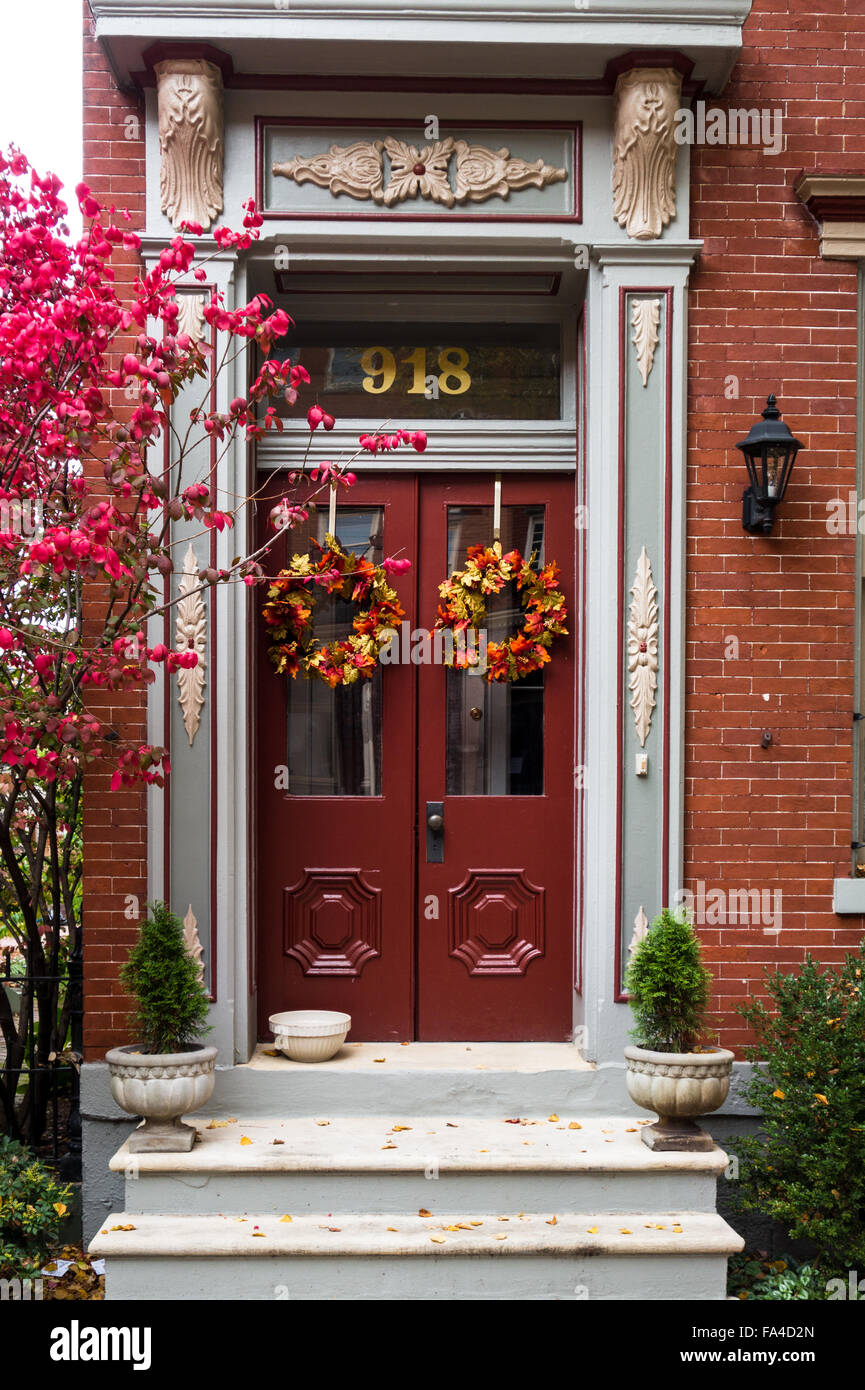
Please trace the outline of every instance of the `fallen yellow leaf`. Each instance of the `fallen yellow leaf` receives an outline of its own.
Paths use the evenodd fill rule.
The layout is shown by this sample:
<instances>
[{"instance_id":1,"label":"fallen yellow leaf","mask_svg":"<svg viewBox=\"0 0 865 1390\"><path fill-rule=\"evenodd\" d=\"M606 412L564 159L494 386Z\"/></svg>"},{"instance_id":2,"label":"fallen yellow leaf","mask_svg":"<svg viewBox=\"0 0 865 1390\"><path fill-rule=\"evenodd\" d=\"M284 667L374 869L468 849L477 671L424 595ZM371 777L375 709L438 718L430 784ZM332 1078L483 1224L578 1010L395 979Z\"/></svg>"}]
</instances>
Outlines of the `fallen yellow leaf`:
<instances>
[{"instance_id":1,"label":"fallen yellow leaf","mask_svg":"<svg viewBox=\"0 0 865 1390\"><path fill-rule=\"evenodd\" d=\"M587 1233L592 1234L598 1233L599 1228L596 1226L591 1228L587 1228Z\"/></svg>"},{"instance_id":2,"label":"fallen yellow leaf","mask_svg":"<svg viewBox=\"0 0 865 1390\"><path fill-rule=\"evenodd\" d=\"M556 1114L551 1114L548 1118L548 1122L553 1123L557 1123L559 1120L559 1116Z\"/></svg>"},{"instance_id":3,"label":"fallen yellow leaf","mask_svg":"<svg viewBox=\"0 0 865 1390\"><path fill-rule=\"evenodd\" d=\"M507 1233L501 1233L493 1237L497 1240L504 1240L508 1238Z\"/></svg>"},{"instance_id":4,"label":"fallen yellow leaf","mask_svg":"<svg viewBox=\"0 0 865 1390\"><path fill-rule=\"evenodd\" d=\"M372 1062L379 1063L384 1063L386 1060L386 1058L382 1057L378 1058L374 1058Z\"/></svg>"},{"instance_id":5,"label":"fallen yellow leaf","mask_svg":"<svg viewBox=\"0 0 865 1390\"><path fill-rule=\"evenodd\" d=\"M630 1133L634 1132L638 1132L638 1129L635 1127L628 1127L630 1128L626 1128L625 1132Z\"/></svg>"},{"instance_id":6,"label":"fallen yellow leaf","mask_svg":"<svg viewBox=\"0 0 865 1390\"><path fill-rule=\"evenodd\" d=\"M255 1230L251 1233L253 1237L264 1237L266 1233L259 1231Z\"/></svg>"},{"instance_id":7,"label":"fallen yellow leaf","mask_svg":"<svg viewBox=\"0 0 865 1390\"><path fill-rule=\"evenodd\" d=\"M418 1212L418 1216L422 1218L428 1218L432 1216L432 1213L428 1209L421 1207Z\"/></svg>"},{"instance_id":8,"label":"fallen yellow leaf","mask_svg":"<svg viewBox=\"0 0 865 1390\"><path fill-rule=\"evenodd\" d=\"M392 1128L393 1128L393 1132L401 1132L410 1131L412 1127L404 1125L395 1124ZM432 1131L433 1134L435 1131Z\"/></svg>"},{"instance_id":9,"label":"fallen yellow leaf","mask_svg":"<svg viewBox=\"0 0 865 1390\"><path fill-rule=\"evenodd\" d=\"M429 1238L434 1243L446 1243L446 1238L443 1236L438 1236L434 1235Z\"/></svg>"},{"instance_id":10,"label":"fallen yellow leaf","mask_svg":"<svg viewBox=\"0 0 865 1390\"><path fill-rule=\"evenodd\" d=\"M625 1234L632 1234L633 1232L628 1228L620 1228L620 1233Z\"/></svg>"},{"instance_id":11,"label":"fallen yellow leaf","mask_svg":"<svg viewBox=\"0 0 865 1390\"><path fill-rule=\"evenodd\" d=\"M293 1219L291 1215L287 1214L280 1217L280 1223L291 1223Z\"/></svg>"},{"instance_id":12,"label":"fallen yellow leaf","mask_svg":"<svg viewBox=\"0 0 865 1390\"><path fill-rule=\"evenodd\" d=\"M132 1231L136 1229L135 1225L129 1224L124 1225L118 1225L112 1226L109 1230L113 1232L120 1231L126 1232L127 1231Z\"/></svg>"},{"instance_id":13,"label":"fallen yellow leaf","mask_svg":"<svg viewBox=\"0 0 865 1390\"><path fill-rule=\"evenodd\" d=\"M241 1146L251 1145L253 1141L249 1138L243 1135L239 1141Z\"/></svg>"},{"instance_id":14,"label":"fallen yellow leaf","mask_svg":"<svg viewBox=\"0 0 865 1390\"><path fill-rule=\"evenodd\" d=\"M316 1122L319 1127L324 1127L329 1126L330 1122L326 1120L322 1120Z\"/></svg>"},{"instance_id":15,"label":"fallen yellow leaf","mask_svg":"<svg viewBox=\"0 0 865 1390\"><path fill-rule=\"evenodd\" d=\"M397 1149L398 1146L392 1143L386 1143L385 1145L381 1146L382 1150L390 1150Z\"/></svg>"},{"instance_id":16,"label":"fallen yellow leaf","mask_svg":"<svg viewBox=\"0 0 865 1390\"><path fill-rule=\"evenodd\" d=\"M573 1121L569 1123L568 1128L571 1130L579 1130L583 1127L577 1122Z\"/></svg>"},{"instance_id":17,"label":"fallen yellow leaf","mask_svg":"<svg viewBox=\"0 0 865 1390\"><path fill-rule=\"evenodd\" d=\"M397 1232L398 1228L391 1227L387 1227L386 1229L391 1232Z\"/></svg>"},{"instance_id":18,"label":"fallen yellow leaf","mask_svg":"<svg viewBox=\"0 0 865 1390\"><path fill-rule=\"evenodd\" d=\"M484 1223L479 1220L474 1220L469 1223L471 1227L476 1227L480 1226Z\"/></svg>"},{"instance_id":19,"label":"fallen yellow leaf","mask_svg":"<svg viewBox=\"0 0 865 1390\"><path fill-rule=\"evenodd\" d=\"M554 1226L558 1224L556 1215L552 1218L548 1220L544 1223L549 1225Z\"/></svg>"}]
</instances>

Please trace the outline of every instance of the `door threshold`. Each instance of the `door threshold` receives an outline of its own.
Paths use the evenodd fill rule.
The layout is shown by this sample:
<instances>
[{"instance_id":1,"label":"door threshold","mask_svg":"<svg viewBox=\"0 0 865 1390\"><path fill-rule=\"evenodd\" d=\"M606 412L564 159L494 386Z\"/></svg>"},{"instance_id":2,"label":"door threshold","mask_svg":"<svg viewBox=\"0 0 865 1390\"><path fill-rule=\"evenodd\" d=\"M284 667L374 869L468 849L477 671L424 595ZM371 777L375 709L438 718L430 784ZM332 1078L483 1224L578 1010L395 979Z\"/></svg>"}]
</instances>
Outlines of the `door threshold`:
<instances>
[{"instance_id":1,"label":"door threshold","mask_svg":"<svg viewBox=\"0 0 865 1390\"><path fill-rule=\"evenodd\" d=\"M469 1073L479 1070L531 1072L560 1070L594 1072L595 1066L584 1059L574 1044L546 1042L413 1042L405 1044L349 1042L331 1060L313 1063L294 1063L266 1043L258 1044L252 1057L245 1067L257 1071L277 1071L287 1067L331 1071L454 1071Z\"/></svg>"}]
</instances>

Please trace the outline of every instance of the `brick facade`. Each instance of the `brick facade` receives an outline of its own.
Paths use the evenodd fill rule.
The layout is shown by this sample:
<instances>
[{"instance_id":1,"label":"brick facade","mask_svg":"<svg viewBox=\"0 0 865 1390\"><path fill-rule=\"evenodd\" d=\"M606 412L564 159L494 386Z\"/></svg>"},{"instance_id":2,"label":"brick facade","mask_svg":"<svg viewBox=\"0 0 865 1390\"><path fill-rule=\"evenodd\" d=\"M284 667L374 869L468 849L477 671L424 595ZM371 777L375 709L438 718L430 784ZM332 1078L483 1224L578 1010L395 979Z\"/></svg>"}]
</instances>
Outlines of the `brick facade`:
<instances>
[{"instance_id":1,"label":"brick facade","mask_svg":"<svg viewBox=\"0 0 865 1390\"><path fill-rule=\"evenodd\" d=\"M706 956L716 975L716 1001L727 1044L742 1044L746 1030L734 1011L767 966L794 967L808 950L824 962L836 962L861 936L862 920L836 917L832 909L832 879L850 872L855 595L855 537L828 535L826 502L856 489L856 262L822 262L816 225L792 192L796 176L805 171L861 173L865 138L860 122L865 103L851 101L865 69L865 15L854 16L844 0L755 0L740 59L722 100L707 99L708 106L782 109L787 147L774 157L755 147L699 146L692 150L692 235L705 241L690 293L685 883L692 892L754 888L782 890L782 931L775 937L758 927L700 925ZM784 417L805 445L771 539L748 537L739 524L745 465L732 443L743 438L774 390ZM772 746L761 748L762 731L772 732Z\"/></svg>"},{"instance_id":2,"label":"brick facade","mask_svg":"<svg viewBox=\"0 0 865 1390\"><path fill-rule=\"evenodd\" d=\"M127 1009L118 982L118 971L136 937L138 915L124 916L131 896L143 905L147 889L145 792L137 787L110 792L111 767L94 767L86 777L84 803L84 878L85 1056L97 1061L108 1046L126 1040ZM92 22L85 2L84 13L84 178L101 202L130 212L129 228L139 231L144 225L145 190L144 110L132 99L118 91L101 50L91 36ZM145 742L144 700L138 691L121 694L95 691L89 698L102 716L110 719L123 741ZM140 267L136 253L116 251L113 259L118 285L132 282Z\"/></svg>"}]
</instances>

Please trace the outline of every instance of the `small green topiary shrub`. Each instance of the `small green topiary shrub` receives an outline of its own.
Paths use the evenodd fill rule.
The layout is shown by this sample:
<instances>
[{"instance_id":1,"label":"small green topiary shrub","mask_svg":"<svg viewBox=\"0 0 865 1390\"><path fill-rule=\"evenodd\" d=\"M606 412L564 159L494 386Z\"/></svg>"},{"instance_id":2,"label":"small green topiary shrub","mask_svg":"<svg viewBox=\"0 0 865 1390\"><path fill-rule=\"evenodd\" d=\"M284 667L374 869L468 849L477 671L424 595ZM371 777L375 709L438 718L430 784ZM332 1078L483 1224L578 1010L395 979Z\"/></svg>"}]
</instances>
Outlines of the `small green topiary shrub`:
<instances>
[{"instance_id":1,"label":"small green topiary shrub","mask_svg":"<svg viewBox=\"0 0 865 1390\"><path fill-rule=\"evenodd\" d=\"M711 975L701 961L699 942L689 922L668 908L662 911L636 949L626 972L625 986L636 1022L631 1034L640 1047L659 1052L683 1053L695 1050L707 1030L705 1015Z\"/></svg>"},{"instance_id":2,"label":"small green topiary shrub","mask_svg":"<svg viewBox=\"0 0 865 1390\"><path fill-rule=\"evenodd\" d=\"M751 1001L738 1008L755 1033L758 1043L746 1051L750 1062L761 1062L744 1094L762 1114L762 1135L741 1137L731 1142L741 1165L735 1197L743 1210L757 1210L784 1223L791 1239L808 1238L818 1247L821 1274L845 1278L852 1269L865 1278L865 942L857 954L848 954L840 971L819 968L809 954L799 974L766 973L771 1010L761 1001Z\"/></svg>"},{"instance_id":3,"label":"small green topiary shrub","mask_svg":"<svg viewBox=\"0 0 865 1390\"><path fill-rule=\"evenodd\" d=\"M132 1022L136 1032L136 1040L142 1042L147 1053L165 1054L183 1052L207 1032L208 996L197 974L197 966L185 947L181 920L169 911L165 903L157 902L150 907L150 914L141 926L139 938L120 974L122 984L135 999L137 1006Z\"/></svg>"},{"instance_id":4,"label":"small green topiary shrub","mask_svg":"<svg viewBox=\"0 0 865 1390\"><path fill-rule=\"evenodd\" d=\"M51 1257L58 1240L58 1232L71 1200L71 1187L59 1185L53 1174L23 1146L5 1136L0 1136L0 1275L4 1278L34 1278Z\"/></svg>"}]
</instances>

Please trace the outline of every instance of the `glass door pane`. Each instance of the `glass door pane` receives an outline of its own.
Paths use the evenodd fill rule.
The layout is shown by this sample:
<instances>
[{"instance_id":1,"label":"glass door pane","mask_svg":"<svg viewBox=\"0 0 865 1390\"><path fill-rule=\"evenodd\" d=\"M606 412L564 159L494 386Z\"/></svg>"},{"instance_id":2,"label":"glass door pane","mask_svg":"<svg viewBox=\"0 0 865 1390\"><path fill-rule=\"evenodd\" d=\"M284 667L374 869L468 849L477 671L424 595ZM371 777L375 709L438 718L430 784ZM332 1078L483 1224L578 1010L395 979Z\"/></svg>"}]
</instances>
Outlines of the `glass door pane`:
<instances>
[{"instance_id":1,"label":"glass door pane","mask_svg":"<svg viewBox=\"0 0 865 1390\"><path fill-rule=\"evenodd\" d=\"M362 679L352 685L330 688L318 678L306 679L301 675L288 680L287 751L290 796L372 797L381 795L381 667L370 680ZM344 549L380 564L383 557L383 507L352 508L340 507L337 514L337 537ZM349 636L357 606L315 587L315 633L322 645ZM293 551L303 553L314 539L323 544L327 527L327 511L323 508L290 533L289 543Z\"/></svg>"},{"instance_id":2,"label":"glass door pane","mask_svg":"<svg viewBox=\"0 0 865 1390\"><path fill-rule=\"evenodd\" d=\"M446 794L460 796L544 795L544 672L536 671L516 682L487 682L481 674L449 668L446 682L447 722ZM493 506L448 507L447 574L463 567L468 545L490 545L493 532ZM534 553L537 564L544 564L544 505L502 506L501 517L501 540L503 552L518 548L527 559ZM508 584L500 594L488 596L486 630L488 642L501 642L521 630L524 614L515 583Z\"/></svg>"}]
</instances>

